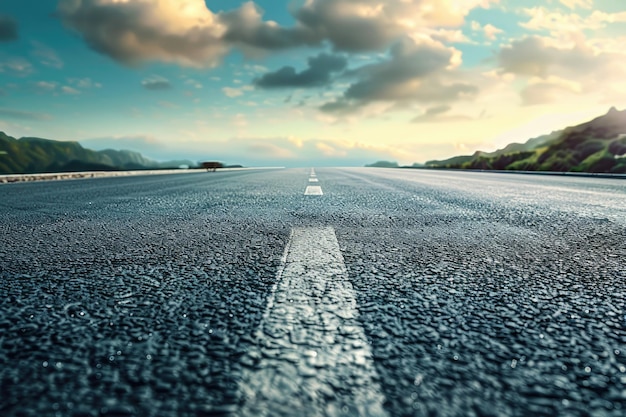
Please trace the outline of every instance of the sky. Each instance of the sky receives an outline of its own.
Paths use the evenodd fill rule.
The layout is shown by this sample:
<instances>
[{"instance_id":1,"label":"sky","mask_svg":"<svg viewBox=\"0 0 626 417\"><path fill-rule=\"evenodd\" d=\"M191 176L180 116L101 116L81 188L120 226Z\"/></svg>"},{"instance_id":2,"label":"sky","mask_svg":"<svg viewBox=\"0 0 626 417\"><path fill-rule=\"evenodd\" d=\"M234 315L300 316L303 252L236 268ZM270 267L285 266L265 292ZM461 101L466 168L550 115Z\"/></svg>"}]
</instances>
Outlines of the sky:
<instances>
[{"instance_id":1,"label":"sky","mask_svg":"<svg viewBox=\"0 0 626 417\"><path fill-rule=\"evenodd\" d=\"M498 148L588 120L607 112L610 107L626 108L626 2L614 0L263 0L1 0L0 5L0 130L14 137L30 136L76 141L91 149L131 149L157 160L188 159L193 161L212 160L256 166L358 166L384 159L405 165Z\"/></svg>"}]
</instances>

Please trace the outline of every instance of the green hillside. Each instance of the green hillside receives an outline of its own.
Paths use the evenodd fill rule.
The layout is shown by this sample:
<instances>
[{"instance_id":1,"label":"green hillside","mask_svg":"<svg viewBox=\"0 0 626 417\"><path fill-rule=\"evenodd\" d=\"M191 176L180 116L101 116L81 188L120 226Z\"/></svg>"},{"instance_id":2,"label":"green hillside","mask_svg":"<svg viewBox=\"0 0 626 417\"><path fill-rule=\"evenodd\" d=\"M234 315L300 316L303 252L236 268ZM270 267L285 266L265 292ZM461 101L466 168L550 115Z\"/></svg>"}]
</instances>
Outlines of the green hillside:
<instances>
[{"instance_id":1,"label":"green hillside","mask_svg":"<svg viewBox=\"0 0 626 417\"><path fill-rule=\"evenodd\" d=\"M108 170L155 169L169 167L175 167L184 163L190 165L189 161L174 161L166 163L162 163L151 160L136 152L111 150L95 151L83 148L78 142L60 141L28 137L17 139L0 132L0 174L17 174L55 172L99 171Z\"/></svg>"},{"instance_id":2,"label":"green hillside","mask_svg":"<svg viewBox=\"0 0 626 417\"><path fill-rule=\"evenodd\" d=\"M607 114L585 123L530 140L523 144L515 143L493 153L477 152L470 156L461 156L443 160L426 162L426 167L435 168L542 171L603 173L626 173L626 110L622 111L611 108Z\"/></svg>"}]
</instances>

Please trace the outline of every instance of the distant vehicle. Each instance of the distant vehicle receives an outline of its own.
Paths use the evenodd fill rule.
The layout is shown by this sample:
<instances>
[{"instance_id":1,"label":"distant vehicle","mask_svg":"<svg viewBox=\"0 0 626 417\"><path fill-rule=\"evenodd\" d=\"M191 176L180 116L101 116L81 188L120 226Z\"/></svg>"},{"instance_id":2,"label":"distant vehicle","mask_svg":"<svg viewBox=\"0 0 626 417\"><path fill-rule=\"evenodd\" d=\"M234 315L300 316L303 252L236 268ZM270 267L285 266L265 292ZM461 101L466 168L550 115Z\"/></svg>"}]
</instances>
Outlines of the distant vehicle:
<instances>
[{"instance_id":1,"label":"distant vehicle","mask_svg":"<svg viewBox=\"0 0 626 417\"><path fill-rule=\"evenodd\" d=\"M211 170L214 172L215 172L217 168L222 168L224 167L222 163L218 162L202 162L201 167L207 170L207 172Z\"/></svg>"}]
</instances>

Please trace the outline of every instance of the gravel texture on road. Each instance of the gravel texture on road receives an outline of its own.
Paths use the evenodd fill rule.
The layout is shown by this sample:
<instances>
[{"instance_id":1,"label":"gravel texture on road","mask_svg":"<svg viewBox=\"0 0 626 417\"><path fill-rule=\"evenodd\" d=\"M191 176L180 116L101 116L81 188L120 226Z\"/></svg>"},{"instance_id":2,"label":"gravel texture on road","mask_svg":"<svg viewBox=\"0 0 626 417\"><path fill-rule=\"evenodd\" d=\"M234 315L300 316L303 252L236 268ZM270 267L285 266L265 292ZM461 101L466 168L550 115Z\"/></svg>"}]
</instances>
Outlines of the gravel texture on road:
<instances>
[{"instance_id":1,"label":"gravel texture on road","mask_svg":"<svg viewBox=\"0 0 626 417\"><path fill-rule=\"evenodd\" d=\"M358 312L355 322L369 346L385 411L389 416L623 416L626 412L626 183L619 180L373 169L319 169L315 171L324 195L303 195L309 183L309 169L244 171L10 184L0 190L0 416L236 416L243 406L242 377L260 365L249 361L250 352L259 351L258 328L262 325L274 287L280 284L281 259L294 228L333 228ZM354 409L314 406L307 415L355 415ZM324 397L329 404L345 394L340 383ZM280 402L281 387L268 380L268 390L275 389ZM300 410L288 409L280 415L302 415ZM280 359L280 347L267 354Z\"/></svg>"}]
</instances>

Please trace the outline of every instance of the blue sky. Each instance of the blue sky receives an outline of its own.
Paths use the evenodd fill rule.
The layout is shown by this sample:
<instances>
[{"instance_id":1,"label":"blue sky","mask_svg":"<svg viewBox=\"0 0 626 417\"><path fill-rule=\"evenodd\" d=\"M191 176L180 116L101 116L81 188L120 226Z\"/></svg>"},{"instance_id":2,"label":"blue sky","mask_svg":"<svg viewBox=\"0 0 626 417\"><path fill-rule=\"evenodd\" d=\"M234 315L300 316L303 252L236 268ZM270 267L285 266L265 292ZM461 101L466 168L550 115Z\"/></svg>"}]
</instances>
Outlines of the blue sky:
<instances>
[{"instance_id":1,"label":"blue sky","mask_svg":"<svg viewBox=\"0 0 626 417\"><path fill-rule=\"evenodd\" d=\"M111 148L136 150L154 159L214 159L249 165L362 165L382 158L406 164L496 148L587 120L606 112L610 106L626 108L626 3L610 0L304 0L300 1L150 0L5 0L0 5L0 130L14 137L33 136L77 141L93 149Z\"/></svg>"}]
</instances>

